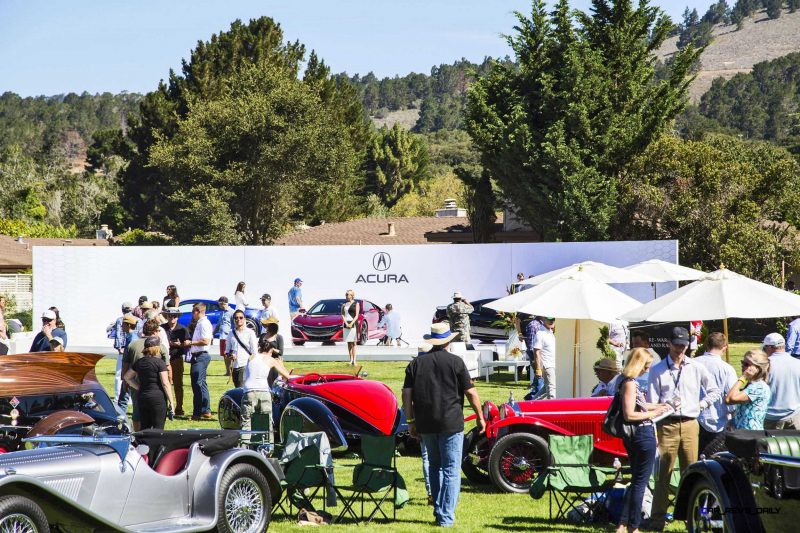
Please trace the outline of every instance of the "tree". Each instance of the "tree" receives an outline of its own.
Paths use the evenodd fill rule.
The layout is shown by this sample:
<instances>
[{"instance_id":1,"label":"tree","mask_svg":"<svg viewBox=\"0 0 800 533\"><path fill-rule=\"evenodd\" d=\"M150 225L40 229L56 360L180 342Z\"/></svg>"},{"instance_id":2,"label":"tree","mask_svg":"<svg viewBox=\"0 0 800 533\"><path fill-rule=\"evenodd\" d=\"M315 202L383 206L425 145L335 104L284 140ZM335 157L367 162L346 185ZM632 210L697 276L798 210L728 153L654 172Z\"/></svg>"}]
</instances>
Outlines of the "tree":
<instances>
[{"instance_id":1,"label":"tree","mask_svg":"<svg viewBox=\"0 0 800 533\"><path fill-rule=\"evenodd\" d=\"M233 23L228 31L212 36L208 42L199 42L187 61L183 62L180 75L170 71L168 83L162 82L156 90L146 95L140 104L139 117L131 122L127 135L135 146L134 154L121 176L122 194L132 224L147 229L162 229L175 226L175 206L172 202L175 191L185 186L179 175L164 176L164 161L154 164L151 155L157 142L167 144L185 124L192 109L204 108L201 103L230 97L230 79L255 65L285 72L288 77L298 78L306 48L298 42L285 42L281 26L268 17L262 17L245 24L238 20ZM330 76L327 66L312 52L301 84L316 94L324 121L337 120L344 128L339 132L351 152L363 157L368 136L366 118L355 91L346 80ZM299 194L289 210L290 214L311 221L324 217L331 221L359 215L359 189L363 184L363 177L356 167L350 172L346 184L336 176L337 189L330 188L328 177L322 177L313 194ZM249 239L274 238L273 229L262 235L263 228L246 229ZM292 110L283 110L288 120L293 120ZM252 223L245 215L242 222L249 228ZM239 156L246 158L247 154L240 151ZM300 130L309 132L301 123ZM290 122L283 127L292 128ZM304 97L310 96L304 89Z\"/></svg>"},{"instance_id":2,"label":"tree","mask_svg":"<svg viewBox=\"0 0 800 533\"><path fill-rule=\"evenodd\" d=\"M493 190L492 181L487 171L483 169L478 165L462 165L456 168L456 174L465 185L465 198L469 220L473 235L473 242L478 243L492 242L496 217L495 213L496 203L496 198Z\"/></svg>"},{"instance_id":3,"label":"tree","mask_svg":"<svg viewBox=\"0 0 800 533\"><path fill-rule=\"evenodd\" d=\"M708 270L716 269L723 263L733 270L769 283L780 281L781 261L785 259L791 264L798 264L800 249L785 239L777 229L785 222L794 227L800 214L800 166L787 151L763 142L750 142L723 135L710 135L703 141L687 141L665 136L632 162L623 175L620 186L621 204L613 234L616 239L679 239L681 261Z\"/></svg>"},{"instance_id":4,"label":"tree","mask_svg":"<svg viewBox=\"0 0 800 533\"><path fill-rule=\"evenodd\" d=\"M384 127L377 131L368 149L366 187L368 191L378 196L390 208L405 194L414 190L419 183L429 177L429 158L427 148L422 138L401 128L398 122L390 129Z\"/></svg>"},{"instance_id":5,"label":"tree","mask_svg":"<svg viewBox=\"0 0 800 533\"><path fill-rule=\"evenodd\" d=\"M770 19L776 19L780 17L782 12L783 0L765 0L766 13Z\"/></svg>"},{"instance_id":6,"label":"tree","mask_svg":"<svg viewBox=\"0 0 800 533\"><path fill-rule=\"evenodd\" d=\"M518 66L496 63L489 73L471 86L468 95L467 129L481 154L481 162L507 199L511 200L522 219L549 239L580 240L606 239L617 208L617 181L624 168L663 132L685 104L689 70L701 53L692 44L676 54L663 81L655 80L655 51L660 47L673 25L660 10L641 1L635 9L630 0L593 0L592 14L570 11L567 0L559 1L553 14L548 16L544 0L534 0L530 18L517 12L518 24L508 41L515 54Z\"/></svg>"},{"instance_id":7,"label":"tree","mask_svg":"<svg viewBox=\"0 0 800 533\"><path fill-rule=\"evenodd\" d=\"M178 184L166 198L167 205L175 214L164 228L174 232L178 243L226 243L269 244L286 230L290 219L306 216L305 206L313 205L326 193L337 191L352 178L358 167L358 160L352 146L348 124L328 108L313 87L297 79L293 69L263 60L253 65L243 66L218 86L219 95L189 102L186 117L178 121L176 134L171 137L161 136L150 151L151 165L172 184Z\"/></svg>"}]
</instances>

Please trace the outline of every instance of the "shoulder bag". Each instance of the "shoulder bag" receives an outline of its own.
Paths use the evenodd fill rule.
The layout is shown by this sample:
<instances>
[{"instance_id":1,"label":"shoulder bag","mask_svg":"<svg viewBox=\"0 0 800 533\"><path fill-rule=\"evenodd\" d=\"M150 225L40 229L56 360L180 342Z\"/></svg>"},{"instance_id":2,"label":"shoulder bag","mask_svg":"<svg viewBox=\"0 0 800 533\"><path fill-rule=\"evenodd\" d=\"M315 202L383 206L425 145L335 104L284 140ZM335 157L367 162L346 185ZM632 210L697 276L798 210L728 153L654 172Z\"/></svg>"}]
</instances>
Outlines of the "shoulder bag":
<instances>
[{"instance_id":1,"label":"shoulder bag","mask_svg":"<svg viewBox=\"0 0 800 533\"><path fill-rule=\"evenodd\" d=\"M232 332L237 341L239 347L243 348L249 356L253 356L251 352L248 348L241 340L238 336L235 327L232 331Z\"/></svg>"},{"instance_id":2,"label":"shoulder bag","mask_svg":"<svg viewBox=\"0 0 800 533\"><path fill-rule=\"evenodd\" d=\"M603 431L612 436L624 439L632 438L635 432L636 424L625 421L623 412L622 389L622 385L632 378L627 378L621 382L604 418L602 426Z\"/></svg>"}]
</instances>

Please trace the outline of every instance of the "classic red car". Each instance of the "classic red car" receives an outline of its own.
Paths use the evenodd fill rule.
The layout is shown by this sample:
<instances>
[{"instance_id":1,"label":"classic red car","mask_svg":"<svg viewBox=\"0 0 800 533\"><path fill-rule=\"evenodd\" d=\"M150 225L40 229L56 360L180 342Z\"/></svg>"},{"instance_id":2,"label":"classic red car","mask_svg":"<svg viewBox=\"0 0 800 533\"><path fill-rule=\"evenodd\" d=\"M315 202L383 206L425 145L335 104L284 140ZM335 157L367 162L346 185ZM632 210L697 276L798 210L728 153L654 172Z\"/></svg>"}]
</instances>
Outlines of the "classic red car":
<instances>
[{"instance_id":1,"label":"classic red car","mask_svg":"<svg viewBox=\"0 0 800 533\"><path fill-rule=\"evenodd\" d=\"M506 403L498 406L488 401L483 404L483 413L487 423L486 434L477 433L477 427L465 434L462 469L466 477L473 483L492 483L503 492L526 492L538 472L550 464L550 456L547 438L549 434L566 435L592 434L594 438L594 451L592 463L611 466L615 457L625 460L627 454L621 440L602 431L602 423L613 397L597 397L526 401ZM472 415L465 420L470 421L476 418Z\"/></svg>"},{"instance_id":2,"label":"classic red car","mask_svg":"<svg viewBox=\"0 0 800 533\"><path fill-rule=\"evenodd\" d=\"M294 345L303 345L306 341L329 343L342 341L343 329L343 322L341 311L345 299L327 299L318 301L310 307L308 311L295 317L292 321L291 330L292 338ZM386 333L386 327L378 325L384 313L383 309L371 302L358 298L360 313L357 319L357 343L363 345L370 339L382 339Z\"/></svg>"}]
</instances>

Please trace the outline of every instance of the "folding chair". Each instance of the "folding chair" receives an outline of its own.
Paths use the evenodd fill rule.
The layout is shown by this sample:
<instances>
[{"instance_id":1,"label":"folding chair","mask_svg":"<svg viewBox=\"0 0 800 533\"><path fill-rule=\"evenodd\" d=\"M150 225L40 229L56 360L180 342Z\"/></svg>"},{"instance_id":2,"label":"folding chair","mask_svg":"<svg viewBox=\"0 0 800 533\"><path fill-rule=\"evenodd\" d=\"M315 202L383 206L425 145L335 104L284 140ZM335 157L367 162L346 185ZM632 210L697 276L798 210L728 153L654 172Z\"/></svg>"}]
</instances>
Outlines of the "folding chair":
<instances>
[{"instance_id":1,"label":"folding chair","mask_svg":"<svg viewBox=\"0 0 800 533\"><path fill-rule=\"evenodd\" d=\"M396 439L394 435L384 436L362 435L361 440L362 463L355 465L352 480L352 486L336 486L339 491L343 490L351 493L349 498L343 496L339 493L343 503L343 509L334 521L338 521L346 515L350 515L358 521L354 508L355 503L360 500L361 505L360 520L369 523L379 514L386 520L390 520L388 513L384 509L385 504L391 505L392 520L396 520L396 508L403 505L408 499L404 481L397 470L395 457ZM370 512L365 515L365 502Z\"/></svg>"},{"instance_id":2,"label":"folding chair","mask_svg":"<svg viewBox=\"0 0 800 533\"><path fill-rule=\"evenodd\" d=\"M304 438L305 434L293 432L284 441L282 457L280 461L284 471L285 478L281 482L284 497L275 505L275 509L279 509L289 516L293 516L293 507L299 508L314 509L312 501L316 498L321 488L325 490L329 485L329 474L327 465L320 464L320 447L315 442L303 448L297 453L293 453L290 445L295 441ZM323 509L325 509L325 501L323 497Z\"/></svg>"},{"instance_id":3,"label":"folding chair","mask_svg":"<svg viewBox=\"0 0 800 533\"><path fill-rule=\"evenodd\" d=\"M589 460L593 450L593 435L566 436L549 435L549 447L553 462L546 470L546 488L550 489L549 506L551 520L565 519L568 512L573 509L579 512L578 506L587 504L590 512L586 516L593 516L596 506L602 505L602 498L586 498L597 492L605 493L613 486L614 480L608 477L617 470L591 466ZM555 500L557 512L553 517L553 500Z\"/></svg>"}]
</instances>

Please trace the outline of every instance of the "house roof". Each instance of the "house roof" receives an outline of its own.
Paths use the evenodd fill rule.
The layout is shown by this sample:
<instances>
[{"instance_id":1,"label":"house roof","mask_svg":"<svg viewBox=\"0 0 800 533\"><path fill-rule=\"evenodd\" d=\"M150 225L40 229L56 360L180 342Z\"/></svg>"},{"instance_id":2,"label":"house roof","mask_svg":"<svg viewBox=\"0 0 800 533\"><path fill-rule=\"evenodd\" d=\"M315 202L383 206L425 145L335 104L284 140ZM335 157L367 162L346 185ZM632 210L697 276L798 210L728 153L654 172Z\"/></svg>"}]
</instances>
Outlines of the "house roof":
<instances>
[{"instance_id":1,"label":"house roof","mask_svg":"<svg viewBox=\"0 0 800 533\"><path fill-rule=\"evenodd\" d=\"M4 235L0 235L0 269L7 270L24 270L32 267L32 248L35 246L108 246L107 240L88 239L25 238L20 244L15 238Z\"/></svg>"},{"instance_id":2,"label":"house roof","mask_svg":"<svg viewBox=\"0 0 800 533\"><path fill-rule=\"evenodd\" d=\"M444 239L435 242L447 242L447 234L454 236L453 242L461 241L465 234L472 238L468 219L463 217L391 217L389 218L362 218L339 223L329 223L294 231L275 242L279 245L363 245L386 244L429 244L433 242L427 237L431 234L443 235ZM389 224L393 224L395 236L389 235Z\"/></svg>"}]
</instances>

